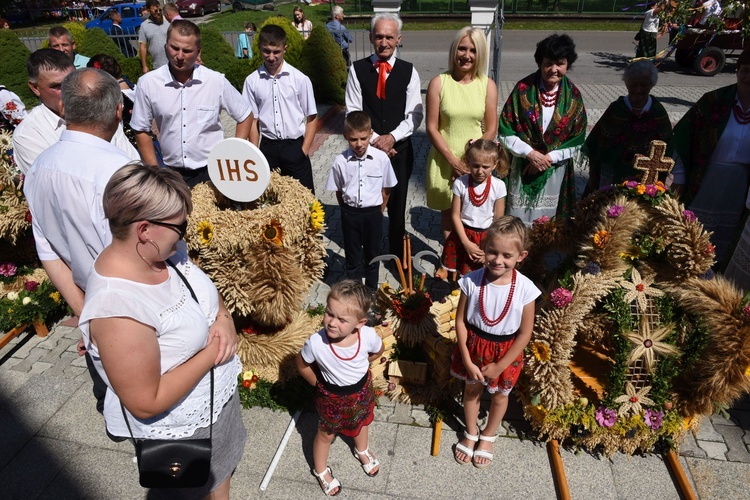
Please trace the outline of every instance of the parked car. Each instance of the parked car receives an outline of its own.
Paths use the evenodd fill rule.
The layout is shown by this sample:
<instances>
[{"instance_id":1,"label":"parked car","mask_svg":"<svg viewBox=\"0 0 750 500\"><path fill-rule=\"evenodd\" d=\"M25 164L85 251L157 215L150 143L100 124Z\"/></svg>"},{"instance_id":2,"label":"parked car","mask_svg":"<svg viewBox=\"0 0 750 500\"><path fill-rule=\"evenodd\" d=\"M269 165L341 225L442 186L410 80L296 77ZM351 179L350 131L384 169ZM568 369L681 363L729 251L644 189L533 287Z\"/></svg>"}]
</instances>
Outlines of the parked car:
<instances>
[{"instance_id":1,"label":"parked car","mask_svg":"<svg viewBox=\"0 0 750 500\"><path fill-rule=\"evenodd\" d=\"M134 34L138 32L143 21L141 14L141 9L145 6L145 2L137 3L124 3L112 6L108 8L99 16L86 24L86 29L97 28L101 28L106 34L110 35L112 24L111 15L114 10L119 11L122 17L121 26L126 34Z\"/></svg>"},{"instance_id":2,"label":"parked car","mask_svg":"<svg viewBox=\"0 0 750 500\"><path fill-rule=\"evenodd\" d=\"M233 12L238 12L244 10L273 10L273 0L231 0L232 4Z\"/></svg>"},{"instance_id":3,"label":"parked car","mask_svg":"<svg viewBox=\"0 0 750 500\"><path fill-rule=\"evenodd\" d=\"M179 0L175 3L179 10L180 16L186 16L190 15L195 16L203 16L208 12L221 12L221 0Z\"/></svg>"}]
</instances>

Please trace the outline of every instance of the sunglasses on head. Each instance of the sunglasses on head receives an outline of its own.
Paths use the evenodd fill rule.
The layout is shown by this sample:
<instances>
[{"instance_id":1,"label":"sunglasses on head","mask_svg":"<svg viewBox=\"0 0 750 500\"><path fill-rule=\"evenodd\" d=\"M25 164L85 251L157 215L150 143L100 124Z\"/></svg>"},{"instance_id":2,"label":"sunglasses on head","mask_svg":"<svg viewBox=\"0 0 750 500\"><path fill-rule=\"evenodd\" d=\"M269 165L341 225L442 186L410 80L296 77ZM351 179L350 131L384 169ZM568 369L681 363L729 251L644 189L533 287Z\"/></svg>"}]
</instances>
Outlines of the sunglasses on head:
<instances>
[{"instance_id":1,"label":"sunglasses on head","mask_svg":"<svg viewBox=\"0 0 750 500\"><path fill-rule=\"evenodd\" d=\"M157 225L170 228L175 230L179 235L180 239L184 238L187 228L188 224L187 220L180 224L167 223L165 222L151 220L147 220L147 222Z\"/></svg>"}]
</instances>

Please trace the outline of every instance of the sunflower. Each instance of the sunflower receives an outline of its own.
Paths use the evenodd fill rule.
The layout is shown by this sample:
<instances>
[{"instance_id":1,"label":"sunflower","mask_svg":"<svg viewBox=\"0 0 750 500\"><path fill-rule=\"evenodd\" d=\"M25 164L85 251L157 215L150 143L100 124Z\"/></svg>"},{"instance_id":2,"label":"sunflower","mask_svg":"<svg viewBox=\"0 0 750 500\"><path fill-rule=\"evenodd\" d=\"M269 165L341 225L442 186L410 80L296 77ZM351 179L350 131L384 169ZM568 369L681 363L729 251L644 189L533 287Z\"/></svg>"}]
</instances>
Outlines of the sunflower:
<instances>
[{"instance_id":1,"label":"sunflower","mask_svg":"<svg viewBox=\"0 0 750 500\"><path fill-rule=\"evenodd\" d=\"M283 229L278 221L272 220L270 224L263 226L262 233L262 237L267 241L275 244L279 246L283 246Z\"/></svg>"},{"instance_id":2,"label":"sunflower","mask_svg":"<svg viewBox=\"0 0 750 500\"><path fill-rule=\"evenodd\" d=\"M313 229L320 231L324 229L324 216L325 216L323 207L319 200L315 200L310 207L310 222Z\"/></svg>"},{"instance_id":3,"label":"sunflower","mask_svg":"<svg viewBox=\"0 0 750 500\"><path fill-rule=\"evenodd\" d=\"M536 341L531 344L531 351L538 362L547 362L551 359L550 352L550 348L548 344L540 341Z\"/></svg>"},{"instance_id":4,"label":"sunflower","mask_svg":"<svg viewBox=\"0 0 750 500\"><path fill-rule=\"evenodd\" d=\"M655 402L646 396L651 391L651 386L647 386L638 391L635 388L631 382L626 382L626 394L622 395L615 399L615 403L622 403L618 411L618 415L621 416L630 412L636 415L640 414L643 409L641 405L646 405L653 406Z\"/></svg>"},{"instance_id":5,"label":"sunflower","mask_svg":"<svg viewBox=\"0 0 750 500\"><path fill-rule=\"evenodd\" d=\"M658 297L663 296L663 292L651 286L654 280L653 277L642 278L638 270L633 266L631 274L631 280L626 280L620 277L620 285L627 290L628 290L623 299L628 304L635 300L640 311L645 314L647 307L646 296Z\"/></svg>"},{"instance_id":6,"label":"sunflower","mask_svg":"<svg viewBox=\"0 0 750 500\"><path fill-rule=\"evenodd\" d=\"M204 220L199 223L197 229L201 244L205 246L209 246L214 236L214 226L208 220Z\"/></svg>"},{"instance_id":7,"label":"sunflower","mask_svg":"<svg viewBox=\"0 0 750 500\"><path fill-rule=\"evenodd\" d=\"M656 360L656 356L670 356L679 355L680 351L674 346L663 341L664 337L668 335L673 329L673 325L670 324L662 326L652 332L648 321L646 317L642 317L638 331L633 331L624 335L626 338L635 345L629 354L627 362L629 366L638 359L643 359L644 365L649 373L653 373Z\"/></svg>"},{"instance_id":8,"label":"sunflower","mask_svg":"<svg viewBox=\"0 0 750 500\"><path fill-rule=\"evenodd\" d=\"M4 152L3 153L12 148L12 134L7 131L2 131L0 134L0 152Z\"/></svg>"}]
</instances>

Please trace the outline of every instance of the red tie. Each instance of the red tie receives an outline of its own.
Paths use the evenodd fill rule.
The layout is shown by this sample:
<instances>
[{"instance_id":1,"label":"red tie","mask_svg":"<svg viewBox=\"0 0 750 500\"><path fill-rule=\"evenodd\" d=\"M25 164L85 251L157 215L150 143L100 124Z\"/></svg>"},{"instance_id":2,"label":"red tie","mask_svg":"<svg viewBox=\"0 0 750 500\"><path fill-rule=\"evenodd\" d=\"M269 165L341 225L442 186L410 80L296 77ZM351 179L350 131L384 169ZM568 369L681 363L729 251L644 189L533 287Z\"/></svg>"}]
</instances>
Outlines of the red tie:
<instances>
[{"instance_id":1,"label":"red tie","mask_svg":"<svg viewBox=\"0 0 750 500\"><path fill-rule=\"evenodd\" d=\"M379 71L377 88L376 92L376 96L380 99L385 100L386 96L386 80L387 74L391 72L392 66L385 60L379 60L375 64Z\"/></svg>"}]
</instances>

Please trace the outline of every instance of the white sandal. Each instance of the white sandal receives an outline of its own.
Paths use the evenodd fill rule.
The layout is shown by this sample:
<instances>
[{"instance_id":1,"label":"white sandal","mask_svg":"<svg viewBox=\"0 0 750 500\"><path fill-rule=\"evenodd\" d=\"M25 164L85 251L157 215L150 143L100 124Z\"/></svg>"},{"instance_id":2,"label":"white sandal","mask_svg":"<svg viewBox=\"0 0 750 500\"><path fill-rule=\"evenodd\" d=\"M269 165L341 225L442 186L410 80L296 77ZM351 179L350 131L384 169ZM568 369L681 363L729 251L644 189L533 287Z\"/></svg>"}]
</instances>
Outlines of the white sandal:
<instances>
[{"instance_id":1,"label":"white sandal","mask_svg":"<svg viewBox=\"0 0 750 500\"><path fill-rule=\"evenodd\" d=\"M454 457L455 461L461 465L466 465L472 462L474 454L474 450L472 447L471 449L464 445L459 442L454 445ZM465 438L469 441L473 443L477 443L481 436L475 435L471 435L465 429L463 433ZM456 454L458 451L462 452L468 457L468 461L463 461L459 460Z\"/></svg>"},{"instance_id":2,"label":"white sandal","mask_svg":"<svg viewBox=\"0 0 750 500\"><path fill-rule=\"evenodd\" d=\"M374 477L378 474L379 470L371 474L371 472L375 467L379 467L380 463L369 451L369 447L361 452L355 448L354 449L357 455L362 456L366 456L369 461L367 464L361 464L364 471L369 477Z\"/></svg>"},{"instance_id":3,"label":"white sandal","mask_svg":"<svg viewBox=\"0 0 750 500\"><path fill-rule=\"evenodd\" d=\"M315 469L311 470L318 480L321 488L326 496L334 496L338 495L342 491L342 487L338 479L334 478L330 467L326 467L324 471L319 473L314 470ZM330 474L332 479L330 483L323 478L326 473ZM329 493L336 488L338 488L337 492L333 494Z\"/></svg>"},{"instance_id":4,"label":"white sandal","mask_svg":"<svg viewBox=\"0 0 750 500\"><path fill-rule=\"evenodd\" d=\"M475 467L482 469L489 467L493 459L494 455L493 453L485 450L474 450L474 456L472 462ZM497 436L491 436L493 437L486 436L479 434L479 440L492 443L496 442ZM480 464L476 462L476 458L484 458L488 460L487 463Z\"/></svg>"}]
</instances>

